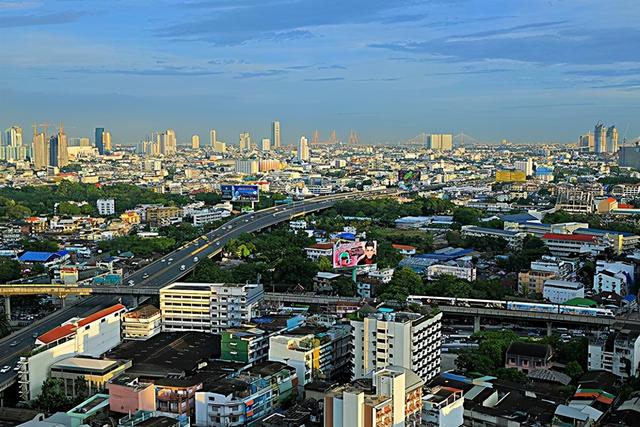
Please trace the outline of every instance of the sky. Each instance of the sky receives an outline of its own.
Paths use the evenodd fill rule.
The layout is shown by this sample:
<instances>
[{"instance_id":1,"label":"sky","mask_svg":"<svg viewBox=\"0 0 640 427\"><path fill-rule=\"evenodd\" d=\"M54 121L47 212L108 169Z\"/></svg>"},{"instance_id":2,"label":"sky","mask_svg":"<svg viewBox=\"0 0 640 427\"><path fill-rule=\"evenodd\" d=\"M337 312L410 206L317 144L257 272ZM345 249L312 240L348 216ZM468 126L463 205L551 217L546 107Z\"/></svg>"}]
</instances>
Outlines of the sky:
<instances>
[{"instance_id":1,"label":"sky","mask_svg":"<svg viewBox=\"0 0 640 427\"><path fill-rule=\"evenodd\" d=\"M485 143L505 139L517 142L573 142L600 121L617 126L621 135L631 139L640 136L640 3L636 0L139 0L0 0L0 128L19 124L29 134L32 123L64 124L68 136L92 136L94 127L105 127L112 132L114 143L133 144L155 130L175 128L179 143L186 143L195 132L206 142L209 128L217 129L219 139L236 145L240 131L250 131L254 139L268 137L272 120L281 121L283 142L290 143L318 129L322 140L335 128L339 138L347 141L350 129L358 132L361 143L401 143L423 132L465 134Z\"/></svg>"}]
</instances>

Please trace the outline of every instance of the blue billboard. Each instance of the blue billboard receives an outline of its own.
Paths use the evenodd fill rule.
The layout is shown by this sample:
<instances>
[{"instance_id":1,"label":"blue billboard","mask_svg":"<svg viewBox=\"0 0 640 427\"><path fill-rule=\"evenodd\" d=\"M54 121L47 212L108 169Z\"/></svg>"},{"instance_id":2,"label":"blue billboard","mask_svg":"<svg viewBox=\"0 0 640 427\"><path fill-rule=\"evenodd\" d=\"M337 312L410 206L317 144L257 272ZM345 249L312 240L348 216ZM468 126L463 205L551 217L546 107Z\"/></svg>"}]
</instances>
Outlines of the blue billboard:
<instances>
[{"instance_id":1,"label":"blue billboard","mask_svg":"<svg viewBox=\"0 0 640 427\"><path fill-rule=\"evenodd\" d=\"M255 202L259 201L259 186L255 185L221 185L220 188L221 188L222 198L225 200L229 200L233 202Z\"/></svg>"}]
</instances>

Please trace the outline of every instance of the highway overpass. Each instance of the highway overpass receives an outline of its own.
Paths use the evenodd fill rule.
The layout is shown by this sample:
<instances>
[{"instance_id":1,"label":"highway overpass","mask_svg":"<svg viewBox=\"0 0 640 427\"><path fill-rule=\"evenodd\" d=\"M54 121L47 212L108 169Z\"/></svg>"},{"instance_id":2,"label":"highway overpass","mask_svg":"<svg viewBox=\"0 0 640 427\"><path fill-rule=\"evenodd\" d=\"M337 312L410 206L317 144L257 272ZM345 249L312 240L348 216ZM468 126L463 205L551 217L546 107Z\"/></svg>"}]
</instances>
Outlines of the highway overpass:
<instances>
[{"instance_id":1,"label":"highway overpass","mask_svg":"<svg viewBox=\"0 0 640 427\"><path fill-rule=\"evenodd\" d=\"M357 191L313 198L308 200L295 202L288 205L282 205L235 217L216 229L188 243L124 278L126 288L146 288L141 292L152 292L178 280L193 270L197 264L195 257L201 258L214 256L219 253L227 242L245 233L256 232L299 216L329 208L341 200L353 200L395 196L399 194L399 189L384 189L365 192ZM119 297L115 294L97 295L90 295L79 303L64 308L0 340L0 366L15 366L21 354L30 348L34 343L33 335L42 333L57 326L73 317L82 317L115 303ZM16 375L11 369L9 372L0 374L0 390L4 390L7 386L15 381ZM180 269L184 264L184 270Z\"/></svg>"}]
</instances>

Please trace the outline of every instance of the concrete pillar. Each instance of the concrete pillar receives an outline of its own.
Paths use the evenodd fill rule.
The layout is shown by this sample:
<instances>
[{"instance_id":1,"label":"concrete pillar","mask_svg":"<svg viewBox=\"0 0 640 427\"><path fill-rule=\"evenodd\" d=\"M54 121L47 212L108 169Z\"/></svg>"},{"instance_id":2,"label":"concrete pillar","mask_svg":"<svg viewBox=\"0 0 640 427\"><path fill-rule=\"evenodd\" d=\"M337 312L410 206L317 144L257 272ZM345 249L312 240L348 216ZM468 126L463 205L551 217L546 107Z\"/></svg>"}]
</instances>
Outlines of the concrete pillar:
<instances>
[{"instance_id":1,"label":"concrete pillar","mask_svg":"<svg viewBox=\"0 0 640 427\"><path fill-rule=\"evenodd\" d=\"M474 319L474 333L480 332L481 326L481 317L479 316L475 316Z\"/></svg>"},{"instance_id":2,"label":"concrete pillar","mask_svg":"<svg viewBox=\"0 0 640 427\"><path fill-rule=\"evenodd\" d=\"M551 336L553 332L552 323L553 322L550 321L546 322L547 330L547 336Z\"/></svg>"},{"instance_id":3,"label":"concrete pillar","mask_svg":"<svg viewBox=\"0 0 640 427\"><path fill-rule=\"evenodd\" d=\"M5 296L4 299L4 312L7 319L9 322L11 319L11 315L10 298L9 296Z\"/></svg>"},{"instance_id":4,"label":"concrete pillar","mask_svg":"<svg viewBox=\"0 0 640 427\"><path fill-rule=\"evenodd\" d=\"M65 308L65 304L66 296L62 295L61 294L59 298L61 303L61 308L63 309Z\"/></svg>"}]
</instances>

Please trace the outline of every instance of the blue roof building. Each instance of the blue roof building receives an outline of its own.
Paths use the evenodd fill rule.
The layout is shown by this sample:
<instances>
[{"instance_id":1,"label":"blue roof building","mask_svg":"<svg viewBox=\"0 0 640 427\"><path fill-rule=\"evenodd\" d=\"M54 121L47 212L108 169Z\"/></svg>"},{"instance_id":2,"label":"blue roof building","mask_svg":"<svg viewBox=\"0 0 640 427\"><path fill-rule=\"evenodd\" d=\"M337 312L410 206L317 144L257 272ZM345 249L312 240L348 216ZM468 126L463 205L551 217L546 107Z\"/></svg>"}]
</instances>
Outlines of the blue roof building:
<instances>
[{"instance_id":1,"label":"blue roof building","mask_svg":"<svg viewBox=\"0 0 640 427\"><path fill-rule=\"evenodd\" d=\"M20 256L19 259L20 262L31 263L46 263L54 261L61 258L68 257L69 253L67 250L63 250L56 252L47 252L31 251L27 251Z\"/></svg>"}]
</instances>

